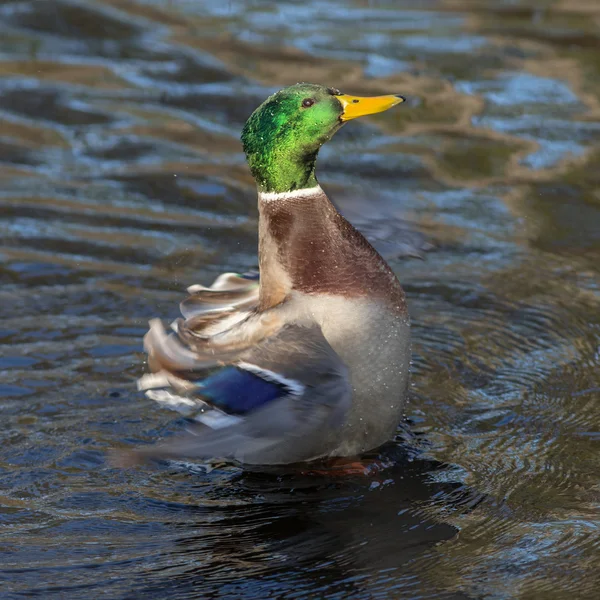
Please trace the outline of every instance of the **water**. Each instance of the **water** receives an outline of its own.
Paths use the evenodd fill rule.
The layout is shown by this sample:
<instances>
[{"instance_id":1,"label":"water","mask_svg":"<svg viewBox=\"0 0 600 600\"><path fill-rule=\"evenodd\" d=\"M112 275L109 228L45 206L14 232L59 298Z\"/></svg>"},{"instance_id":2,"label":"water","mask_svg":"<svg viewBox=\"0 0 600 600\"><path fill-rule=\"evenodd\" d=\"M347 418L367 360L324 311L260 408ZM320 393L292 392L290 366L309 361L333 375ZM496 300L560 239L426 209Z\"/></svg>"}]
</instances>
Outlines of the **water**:
<instances>
[{"instance_id":1,"label":"water","mask_svg":"<svg viewBox=\"0 0 600 600\"><path fill-rule=\"evenodd\" d=\"M600 35L598 2L532 1L259 2L147 1L50 2L0 1L0 436L0 577L2 598L441 598L595 598L600 584L600 410L600 267ZM411 399L398 438L381 452L396 465L372 478L328 478L281 470L252 473L226 465L209 472L179 462L123 471L107 464L106 451L152 441L182 426L135 391L134 380L146 370L140 342L151 316L175 317L186 285L209 281L223 270L243 271L256 265L256 197L237 139L245 118L269 92L300 80L324 83L354 94L403 93L411 100L395 110L348 126L321 152L320 180L347 215L389 254L424 254L426 259L402 258L391 260L408 294L415 340Z\"/></svg>"}]
</instances>

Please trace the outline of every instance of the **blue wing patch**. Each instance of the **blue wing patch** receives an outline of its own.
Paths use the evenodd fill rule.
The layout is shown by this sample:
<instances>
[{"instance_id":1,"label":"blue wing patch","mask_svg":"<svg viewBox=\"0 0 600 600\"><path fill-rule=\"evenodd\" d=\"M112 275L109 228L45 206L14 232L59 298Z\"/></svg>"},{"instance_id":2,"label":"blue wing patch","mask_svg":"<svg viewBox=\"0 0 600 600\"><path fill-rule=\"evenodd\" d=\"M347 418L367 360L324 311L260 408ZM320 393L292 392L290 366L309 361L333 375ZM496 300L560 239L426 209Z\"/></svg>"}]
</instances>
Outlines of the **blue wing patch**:
<instances>
[{"instance_id":1,"label":"blue wing patch","mask_svg":"<svg viewBox=\"0 0 600 600\"><path fill-rule=\"evenodd\" d=\"M199 393L206 401L227 413L237 415L243 415L256 409L268 403L290 394L290 388L283 383L265 379L254 373L236 366L228 366L198 383L200 389Z\"/></svg>"}]
</instances>

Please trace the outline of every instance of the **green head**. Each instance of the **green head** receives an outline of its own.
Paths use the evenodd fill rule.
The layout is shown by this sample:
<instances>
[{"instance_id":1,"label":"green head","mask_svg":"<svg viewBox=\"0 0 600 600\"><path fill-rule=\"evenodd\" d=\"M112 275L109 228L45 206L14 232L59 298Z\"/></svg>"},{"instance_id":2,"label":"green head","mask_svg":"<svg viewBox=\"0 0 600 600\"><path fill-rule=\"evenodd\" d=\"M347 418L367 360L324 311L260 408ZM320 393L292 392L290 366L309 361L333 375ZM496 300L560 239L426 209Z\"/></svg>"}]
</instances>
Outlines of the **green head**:
<instances>
[{"instance_id":1,"label":"green head","mask_svg":"<svg viewBox=\"0 0 600 600\"><path fill-rule=\"evenodd\" d=\"M242 141L249 166L260 190L264 192L286 192L318 185L314 170L318 151L347 120L366 114L383 111L404 100L401 96L385 96L362 98L341 94L338 90L318 85L302 83L284 89L271 96L253 112L243 128Z\"/></svg>"}]
</instances>

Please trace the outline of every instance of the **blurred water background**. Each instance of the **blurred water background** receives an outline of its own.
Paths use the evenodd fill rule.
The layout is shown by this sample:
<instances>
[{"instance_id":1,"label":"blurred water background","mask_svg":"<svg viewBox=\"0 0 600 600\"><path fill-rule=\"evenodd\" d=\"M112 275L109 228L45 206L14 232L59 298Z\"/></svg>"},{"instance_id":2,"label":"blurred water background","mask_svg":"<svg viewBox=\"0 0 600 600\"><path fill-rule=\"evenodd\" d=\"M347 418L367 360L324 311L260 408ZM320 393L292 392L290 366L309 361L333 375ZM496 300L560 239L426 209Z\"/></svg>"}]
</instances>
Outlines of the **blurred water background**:
<instances>
[{"instance_id":1,"label":"blurred water background","mask_svg":"<svg viewBox=\"0 0 600 600\"><path fill-rule=\"evenodd\" d=\"M596 0L242 1L167 0L29 1L0 0L0 592L1 598L355 598L524 599L597 598L600 587L600 303L600 4ZM331 479L282 470L255 474L230 465L209 472L174 463L121 471L107 464L106 450L153 441L181 425L135 391L134 380L146 370L140 343L150 317L174 318L187 284L211 281L221 270L243 271L256 265L256 194L237 139L247 115L272 91L298 81L320 82L353 94L403 93L409 104L348 126L320 154L320 181L351 220L392 254L432 244L424 259L391 260L408 294L414 333L413 379L406 423L383 453L397 464L376 478Z\"/></svg>"}]
</instances>

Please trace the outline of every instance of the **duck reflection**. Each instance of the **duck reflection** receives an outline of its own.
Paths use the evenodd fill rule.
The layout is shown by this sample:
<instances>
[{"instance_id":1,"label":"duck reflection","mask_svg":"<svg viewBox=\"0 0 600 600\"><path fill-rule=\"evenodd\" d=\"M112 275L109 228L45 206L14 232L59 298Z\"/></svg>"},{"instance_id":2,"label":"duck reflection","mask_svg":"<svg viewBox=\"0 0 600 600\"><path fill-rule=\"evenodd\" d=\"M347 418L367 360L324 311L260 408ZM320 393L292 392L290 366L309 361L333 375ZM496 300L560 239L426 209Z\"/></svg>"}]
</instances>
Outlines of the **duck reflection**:
<instances>
[{"instance_id":1,"label":"duck reflection","mask_svg":"<svg viewBox=\"0 0 600 600\"><path fill-rule=\"evenodd\" d=\"M405 448L391 446L376 458L394 461L392 466L374 476L339 480L334 477L312 475L290 468L237 473L229 486L215 487L208 497L197 499L203 507L190 508L190 519L176 525L179 536L168 553L158 558L153 568L142 576L146 596L176 593L181 598L193 593L206 597L228 593L252 597L348 594L357 597L409 587L414 579L414 562L431 552L433 546L456 537L457 529L441 520L440 505L444 511L470 510L478 503L479 495L450 478L452 469L440 463L420 458L413 459ZM239 499L232 505L226 505L225 497Z\"/></svg>"}]
</instances>

